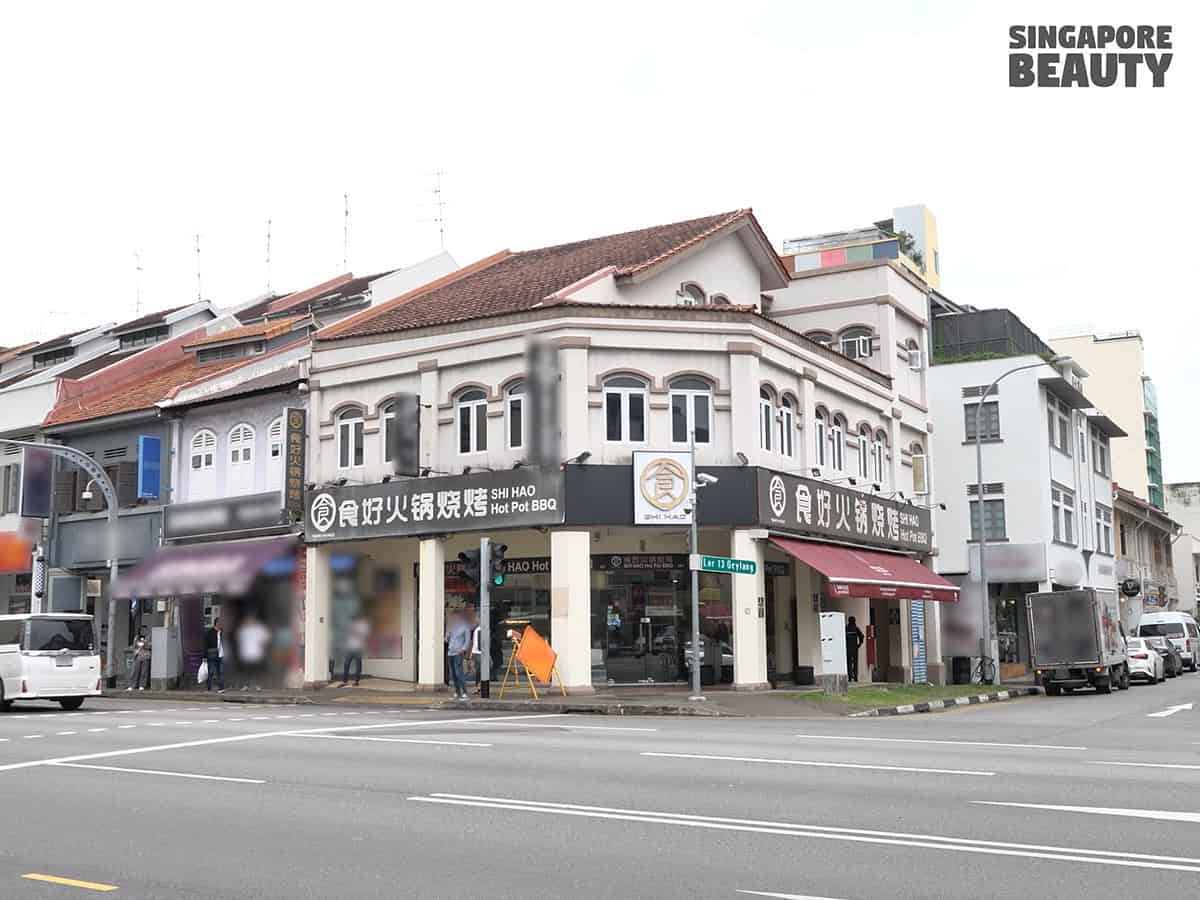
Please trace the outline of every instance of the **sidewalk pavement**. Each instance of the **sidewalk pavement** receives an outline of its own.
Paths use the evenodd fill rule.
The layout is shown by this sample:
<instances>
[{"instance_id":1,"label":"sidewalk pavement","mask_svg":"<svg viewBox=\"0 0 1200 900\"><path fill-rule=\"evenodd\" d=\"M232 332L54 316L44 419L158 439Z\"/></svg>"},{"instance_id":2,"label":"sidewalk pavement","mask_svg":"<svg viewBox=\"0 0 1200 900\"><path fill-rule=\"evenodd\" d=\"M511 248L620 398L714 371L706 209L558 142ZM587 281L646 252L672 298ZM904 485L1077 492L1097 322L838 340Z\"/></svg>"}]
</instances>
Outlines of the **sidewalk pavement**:
<instances>
[{"instance_id":1,"label":"sidewalk pavement","mask_svg":"<svg viewBox=\"0 0 1200 900\"><path fill-rule=\"evenodd\" d=\"M1037 688L1017 687L966 697L866 710L823 697L819 688L740 692L725 686L706 687L704 702L691 701L686 688L640 687L600 688L594 694L564 696L548 689L540 692L537 700L530 699L527 692L509 690L501 700L494 684L489 700L473 696L465 701L456 701L446 692L417 691L414 685L381 679L365 678L360 687L329 686L318 688L247 691L231 689L222 694L196 689L187 690L126 692L122 689L105 690L105 696L129 699L169 700L178 703L217 702L263 704L339 704L402 708L455 709L539 713L572 713L614 715L796 718L895 715L952 709L957 706L1011 699L1040 692Z\"/></svg>"}]
</instances>

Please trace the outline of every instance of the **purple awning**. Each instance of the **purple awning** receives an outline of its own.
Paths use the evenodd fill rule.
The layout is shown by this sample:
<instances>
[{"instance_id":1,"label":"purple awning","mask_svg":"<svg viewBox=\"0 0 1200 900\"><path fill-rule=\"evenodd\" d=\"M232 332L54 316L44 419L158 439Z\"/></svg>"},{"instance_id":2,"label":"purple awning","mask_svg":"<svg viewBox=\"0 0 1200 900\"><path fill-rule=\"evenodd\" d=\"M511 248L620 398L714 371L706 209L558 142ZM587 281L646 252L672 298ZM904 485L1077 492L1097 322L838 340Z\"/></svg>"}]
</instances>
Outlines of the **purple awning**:
<instances>
[{"instance_id":1,"label":"purple awning","mask_svg":"<svg viewBox=\"0 0 1200 900\"><path fill-rule=\"evenodd\" d=\"M114 594L118 598L206 594L240 595L247 592L255 577L267 563L292 551L295 545L294 537L267 540L229 542L163 547L132 570L118 578Z\"/></svg>"}]
</instances>

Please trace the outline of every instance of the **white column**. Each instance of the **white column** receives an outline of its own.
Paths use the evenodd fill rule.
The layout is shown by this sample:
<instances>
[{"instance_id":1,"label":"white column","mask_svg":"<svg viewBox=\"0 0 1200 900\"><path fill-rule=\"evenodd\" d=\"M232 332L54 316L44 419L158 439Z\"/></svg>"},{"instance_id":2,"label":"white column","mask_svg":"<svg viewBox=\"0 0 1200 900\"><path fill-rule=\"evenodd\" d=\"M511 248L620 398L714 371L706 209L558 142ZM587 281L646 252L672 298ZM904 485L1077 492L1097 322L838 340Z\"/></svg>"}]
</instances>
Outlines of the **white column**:
<instances>
[{"instance_id":1,"label":"white column","mask_svg":"<svg viewBox=\"0 0 1200 900\"><path fill-rule=\"evenodd\" d=\"M822 668L819 611L813 608L813 594L820 590L819 577L812 569L796 560L793 560L796 607L796 654L797 666L812 667L814 679L821 674Z\"/></svg>"},{"instance_id":2,"label":"white column","mask_svg":"<svg viewBox=\"0 0 1200 900\"><path fill-rule=\"evenodd\" d=\"M557 665L559 677L569 694L587 694L593 692L591 672L591 593L590 532L586 531L555 531L551 533L551 597L552 645L558 654Z\"/></svg>"},{"instance_id":3,"label":"white column","mask_svg":"<svg viewBox=\"0 0 1200 900\"><path fill-rule=\"evenodd\" d=\"M304 670L303 677L305 684L314 685L326 683L329 677L332 578L329 561L330 549L327 545L310 545L306 549L304 620Z\"/></svg>"},{"instance_id":4,"label":"white column","mask_svg":"<svg viewBox=\"0 0 1200 900\"><path fill-rule=\"evenodd\" d=\"M445 538L435 537L419 540L419 572L418 613L419 623L418 686L426 690L444 690L445 588Z\"/></svg>"},{"instance_id":5,"label":"white column","mask_svg":"<svg viewBox=\"0 0 1200 900\"><path fill-rule=\"evenodd\" d=\"M424 360L417 363L420 381L420 399L422 406L419 411L420 431L420 440L419 457L422 465L436 470L440 469L439 446L439 420L440 379L436 360Z\"/></svg>"},{"instance_id":6,"label":"white column","mask_svg":"<svg viewBox=\"0 0 1200 900\"><path fill-rule=\"evenodd\" d=\"M750 531L734 529L731 533L731 557L751 560L756 563L756 575L731 575L732 583L733 646L734 652L734 690L760 690L768 688L767 669L763 543L752 538ZM760 599L763 604L760 616Z\"/></svg>"},{"instance_id":7,"label":"white column","mask_svg":"<svg viewBox=\"0 0 1200 900\"><path fill-rule=\"evenodd\" d=\"M902 432L900 418L903 412L898 408L892 408L892 415L887 421L887 431L890 453L890 459L887 463L888 467L889 489L893 491L904 489L907 497L909 492L903 487L901 480L902 466L902 454L901 450Z\"/></svg>"},{"instance_id":8,"label":"white column","mask_svg":"<svg viewBox=\"0 0 1200 900\"><path fill-rule=\"evenodd\" d=\"M729 342L731 427L732 442L731 447L732 452L742 452L747 456L751 465L764 464L765 457L760 446L759 427L760 356L762 346L749 342Z\"/></svg>"},{"instance_id":9,"label":"white column","mask_svg":"<svg viewBox=\"0 0 1200 900\"><path fill-rule=\"evenodd\" d=\"M796 457L798 467L803 474L808 475L810 469L816 466L815 441L815 425L817 372L805 366L801 374L800 385L799 410L802 428L798 436L799 445ZM819 630L817 644L819 651ZM820 658L818 652L817 663Z\"/></svg>"},{"instance_id":10,"label":"white column","mask_svg":"<svg viewBox=\"0 0 1200 900\"><path fill-rule=\"evenodd\" d=\"M598 452L600 448L593 446L589 425L588 388L588 339L564 339L558 352L561 377L559 418L561 435L559 449L562 459L572 458L585 451Z\"/></svg>"}]
</instances>

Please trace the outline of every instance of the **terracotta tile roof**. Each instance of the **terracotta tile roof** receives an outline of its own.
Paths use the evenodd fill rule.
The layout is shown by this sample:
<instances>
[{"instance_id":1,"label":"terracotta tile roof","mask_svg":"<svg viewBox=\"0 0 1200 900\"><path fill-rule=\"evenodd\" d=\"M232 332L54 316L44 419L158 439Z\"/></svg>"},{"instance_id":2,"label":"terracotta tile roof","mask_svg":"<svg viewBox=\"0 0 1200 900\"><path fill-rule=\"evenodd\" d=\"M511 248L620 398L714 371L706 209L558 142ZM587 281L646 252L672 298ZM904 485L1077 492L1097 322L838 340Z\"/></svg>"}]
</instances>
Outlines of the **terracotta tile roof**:
<instances>
[{"instance_id":1,"label":"terracotta tile roof","mask_svg":"<svg viewBox=\"0 0 1200 900\"><path fill-rule=\"evenodd\" d=\"M235 314L239 321L247 323L253 322L265 316L270 306L289 295L272 293L267 296L253 303Z\"/></svg>"},{"instance_id":2,"label":"terracotta tile roof","mask_svg":"<svg viewBox=\"0 0 1200 900\"><path fill-rule=\"evenodd\" d=\"M192 356L159 369L131 382L127 381L85 392L69 399L61 399L46 416L43 425L48 427L150 409L160 400L174 395L178 390L196 380L210 377L248 363L262 360L262 354L252 357L201 365Z\"/></svg>"},{"instance_id":3,"label":"terracotta tile roof","mask_svg":"<svg viewBox=\"0 0 1200 900\"><path fill-rule=\"evenodd\" d=\"M67 333L39 343L32 349L37 353L69 345L71 341L71 339L91 329L81 329L76 331Z\"/></svg>"},{"instance_id":4,"label":"terracotta tile roof","mask_svg":"<svg viewBox=\"0 0 1200 900\"><path fill-rule=\"evenodd\" d=\"M540 249L513 253L504 251L319 331L316 337L321 340L364 336L512 312L558 303L551 295L600 270L611 267L616 277L628 277L669 259L745 218L753 221L753 213L747 209Z\"/></svg>"},{"instance_id":5,"label":"terracotta tile roof","mask_svg":"<svg viewBox=\"0 0 1200 900\"><path fill-rule=\"evenodd\" d=\"M111 329L109 333L115 333L147 327L154 325L162 324L169 315L182 309L192 304L184 304L179 306L150 313L118 325Z\"/></svg>"},{"instance_id":6,"label":"terracotta tile roof","mask_svg":"<svg viewBox=\"0 0 1200 900\"><path fill-rule=\"evenodd\" d=\"M268 340L291 331L295 324L306 320L309 316L294 316L286 318L254 323L199 337L184 344L185 349L251 338L257 338Z\"/></svg>"},{"instance_id":7,"label":"terracotta tile roof","mask_svg":"<svg viewBox=\"0 0 1200 900\"><path fill-rule=\"evenodd\" d=\"M37 342L31 342L24 344L0 350L0 364L15 358L37 346Z\"/></svg>"},{"instance_id":8,"label":"terracotta tile roof","mask_svg":"<svg viewBox=\"0 0 1200 900\"><path fill-rule=\"evenodd\" d=\"M267 313L277 313L300 305L307 301L331 292L351 282L354 278L353 273L345 273L332 279L307 289L288 294L269 303L267 307Z\"/></svg>"}]
</instances>

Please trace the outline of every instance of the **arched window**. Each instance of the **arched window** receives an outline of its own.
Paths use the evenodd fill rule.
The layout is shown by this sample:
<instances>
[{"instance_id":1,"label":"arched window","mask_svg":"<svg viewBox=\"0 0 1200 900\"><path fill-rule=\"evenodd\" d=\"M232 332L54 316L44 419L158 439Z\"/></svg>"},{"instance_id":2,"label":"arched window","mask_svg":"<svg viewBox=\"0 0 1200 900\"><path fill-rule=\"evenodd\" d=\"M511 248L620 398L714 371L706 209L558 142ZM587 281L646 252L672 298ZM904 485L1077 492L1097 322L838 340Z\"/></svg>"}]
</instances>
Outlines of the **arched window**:
<instances>
[{"instance_id":1,"label":"arched window","mask_svg":"<svg viewBox=\"0 0 1200 900\"><path fill-rule=\"evenodd\" d=\"M871 428L867 425L862 425L859 430L858 441L858 475L865 479L869 478L871 470L870 459L872 436Z\"/></svg>"},{"instance_id":2,"label":"arched window","mask_svg":"<svg viewBox=\"0 0 1200 900\"><path fill-rule=\"evenodd\" d=\"M205 429L194 434L191 443L191 469L196 470L213 469L215 462L216 435L211 430Z\"/></svg>"},{"instance_id":3,"label":"arched window","mask_svg":"<svg viewBox=\"0 0 1200 900\"><path fill-rule=\"evenodd\" d=\"M456 400L456 419L458 430L458 441L459 453L463 455L487 451L487 398L484 390L473 388L461 392Z\"/></svg>"},{"instance_id":4,"label":"arched window","mask_svg":"<svg viewBox=\"0 0 1200 900\"><path fill-rule=\"evenodd\" d=\"M269 458L267 462L267 470L266 481L268 490L276 490L280 488L283 482L285 459L283 451L284 439L284 421L282 416L272 421L268 427Z\"/></svg>"},{"instance_id":5,"label":"arched window","mask_svg":"<svg viewBox=\"0 0 1200 900\"><path fill-rule=\"evenodd\" d=\"M830 332L817 330L806 333L805 337L824 346L829 347L833 344L833 337Z\"/></svg>"},{"instance_id":6,"label":"arched window","mask_svg":"<svg viewBox=\"0 0 1200 900\"><path fill-rule=\"evenodd\" d=\"M814 424L814 436L815 466L824 467L827 461L827 433L828 417L825 411L819 408L815 411Z\"/></svg>"},{"instance_id":7,"label":"arched window","mask_svg":"<svg viewBox=\"0 0 1200 900\"><path fill-rule=\"evenodd\" d=\"M918 442L914 442L911 446L911 451L913 478L913 494L918 495L929 494L927 460L923 446Z\"/></svg>"},{"instance_id":8,"label":"arched window","mask_svg":"<svg viewBox=\"0 0 1200 900\"><path fill-rule=\"evenodd\" d=\"M640 443L645 441L646 427L646 386L644 381L634 376L618 375L606 379L604 383L604 394L606 429L606 442Z\"/></svg>"},{"instance_id":9,"label":"arched window","mask_svg":"<svg viewBox=\"0 0 1200 900\"><path fill-rule=\"evenodd\" d=\"M761 387L759 405L760 413L760 447L766 451L772 451L772 435L774 428L774 415L775 407L773 394L767 387Z\"/></svg>"},{"instance_id":10,"label":"arched window","mask_svg":"<svg viewBox=\"0 0 1200 900\"><path fill-rule=\"evenodd\" d=\"M509 387L506 392L505 407L506 432L508 449L517 450L524 448L525 402L526 384L518 383Z\"/></svg>"},{"instance_id":11,"label":"arched window","mask_svg":"<svg viewBox=\"0 0 1200 900\"><path fill-rule=\"evenodd\" d=\"M216 496L216 470L215 465L217 441L215 433L207 428L196 432L190 443L190 466L188 500L207 499Z\"/></svg>"},{"instance_id":12,"label":"arched window","mask_svg":"<svg viewBox=\"0 0 1200 900\"><path fill-rule=\"evenodd\" d=\"M359 467L364 464L364 423L361 410L351 406L337 415L338 468L348 468Z\"/></svg>"},{"instance_id":13,"label":"arched window","mask_svg":"<svg viewBox=\"0 0 1200 900\"><path fill-rule=\"evenodd\" d=\"M872 335L869 329L859 327L848 329L840 334L840 349L842 354L852 359L869 359L872 354Z\"/></svg>"},{"instance_id":14,"label":"arched window","mask_svg":"<svg viewBox=\"0 0 1200 900\"><path fill-rule=\"evenodd\" d=\"M883 487L886 487L886 474L885 457L886 437L882 431L876 431L872 445L873 479Z\"/></svg>"},{"instance_id":15,"label":"arched window","mask_svg":"<svg viewBox=\"0 0 1200 900\"><path fill-rule=\"evenodd\" d=\"M396 415L395 408L395 401L388 401L380 408L383 424L383 459L385 463L391 463L393 456L393 448L395 444Z\"/></svg>"},{"instance_id":16,"label":"arched window","mask_svg":"<svg viewBox=\"0 0 1200 900\"><path fill-rule=\"evenodd\" d=\"M255 441L255 429L245 422L234 426L230 431L228 441L230 452L230 464L235 465L242 465L251 463Z\"/></svg>"},{"instance_id":17,"label":"arched window","mask_svg":"<svg viewBox=\"0 0 1200 900\"><path fill-rule=\"evenodd\" d=\"M697 445L706 445L712 443L712 431L711 424L712 414L711 385L700 377L681 377L672 380L669 385L673 444L689 444L694 433L694 440Z\"/></svg>"},{"instance_id":18,"label":"arched window","mask_svg":"<svg viewBox=\"0 0 1200 900\"><path fill-rule=\"evenodd\" d=\"M269 454L271 459L277 460L283 458L284 425L282 415L271 422L268 428Z\"/></svg>"},{"instance_id":19,"label":"arched window","mask_svg":"<svg viewBox=\"0 0 1200 900\"><path fill-rule=\"evenodd\" d=\"M731 302L727 296L723 294L714 294L709 299L709 304L714 306L725 305L730 305Z\"/></svg>"},{"instance_id":20,"label":"arched window","mask_svg":"<svg viewBox=\"0 0 1200 900\"><path fill-rule=\"evenodd\" d=\"M793 454L793 442L795 426L795 406L791 397L784 395L780 400L779 421L779 437L778 448L781 455L790 458Z\"/></svg>"},{"instance_id":21,"label":"arched window","mask_svg":"<svg viewBox=\"0 0 1200 900\"><path fill-rule=\"evenodd\" d=\"M829 463L835 471L844 471L844 453L845 447L846 421L843 416L838 415L833 418L829 436L830 450Z\"/></svg>"},{"instance_id":22,"label":"arched window","mask_svg":"<svg viewBox=\"0 0 1200 900\"><path fill-rule=\"evenodd\" d=\"M227 495L238 495L251 492L254 486L254 470L253 459L256 434L253 427L246 423L239 423L231 429L228 436L229 460L225 487Z\"/></svg>"},{"instance_id":23,"label":"arched window","mask_svg":"<svg viewBox=\"0 0 1200 900\"><path fill-rule=\"evenodd\" d=\"M694 283L686 283L681 286L679 295L683 304L691 306L700 306L706 304L706 294L700 286Z\"/></svg>"}]
</instances>

